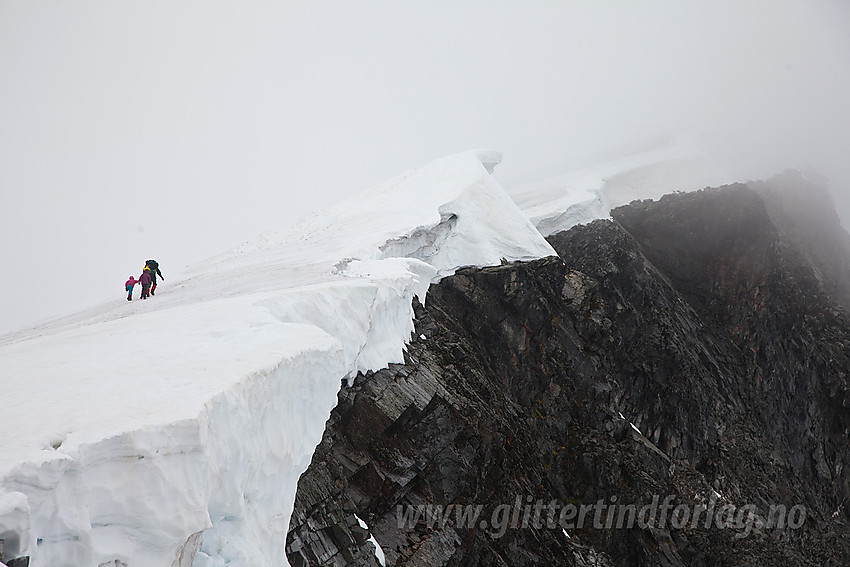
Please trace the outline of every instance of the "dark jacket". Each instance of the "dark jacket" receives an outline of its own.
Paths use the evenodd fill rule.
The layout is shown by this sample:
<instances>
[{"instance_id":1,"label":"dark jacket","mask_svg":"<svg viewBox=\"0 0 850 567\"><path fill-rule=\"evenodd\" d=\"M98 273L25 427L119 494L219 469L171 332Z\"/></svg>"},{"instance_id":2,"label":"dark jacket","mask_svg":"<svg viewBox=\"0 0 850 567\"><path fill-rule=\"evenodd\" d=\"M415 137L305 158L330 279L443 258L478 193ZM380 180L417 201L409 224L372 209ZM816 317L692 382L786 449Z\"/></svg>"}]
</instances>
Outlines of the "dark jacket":
<instances>
[{"instance_id":1,"label":"dark jacket","mask_svg":"<svg viewBox=\"0 0 850 567\"><path fill-rule=\"evenodd\" d=\"M139 279L139 283L141 283L143 287L146 286L150 286L152 279L150 272L148 270L144 270L146 271L143 271Z\"/></svg>"},{"instance_id":2,"label":"dark jacket","mask_svg":"<svg viewBox=\"0 0 850 567\"><path fill-rule=\"evenodd\" d=\"M157 275L164 280L161 272L159 269L159 265L157 261L153 260L146 260L146 266L150 268L151 275L155 277Z\"/></svg>"}]
</instances>

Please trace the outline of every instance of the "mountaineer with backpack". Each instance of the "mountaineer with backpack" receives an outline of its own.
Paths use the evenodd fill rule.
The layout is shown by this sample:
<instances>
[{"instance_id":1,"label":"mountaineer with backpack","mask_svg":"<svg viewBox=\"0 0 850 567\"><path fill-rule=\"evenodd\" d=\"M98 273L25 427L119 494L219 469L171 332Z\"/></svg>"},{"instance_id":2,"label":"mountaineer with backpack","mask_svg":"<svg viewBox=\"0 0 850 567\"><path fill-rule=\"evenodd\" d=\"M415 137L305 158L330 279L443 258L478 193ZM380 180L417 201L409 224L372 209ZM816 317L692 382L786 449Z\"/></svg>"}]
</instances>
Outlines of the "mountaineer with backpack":
<instances>
[{"instance_id":1,"label":"mountaineer with backpack","mask_svg":"<svg viewBox=\"0 0 850 567\"><path fill-rule=\"evenodd\" d=\"M150 273L152 280L151 284L150 295L154 295L157 284L157 275L164 281L164 277L159 269L159 265L157 261L150 259L146 261L146 269L148 269Z\"/></svg>"}]
</instances>

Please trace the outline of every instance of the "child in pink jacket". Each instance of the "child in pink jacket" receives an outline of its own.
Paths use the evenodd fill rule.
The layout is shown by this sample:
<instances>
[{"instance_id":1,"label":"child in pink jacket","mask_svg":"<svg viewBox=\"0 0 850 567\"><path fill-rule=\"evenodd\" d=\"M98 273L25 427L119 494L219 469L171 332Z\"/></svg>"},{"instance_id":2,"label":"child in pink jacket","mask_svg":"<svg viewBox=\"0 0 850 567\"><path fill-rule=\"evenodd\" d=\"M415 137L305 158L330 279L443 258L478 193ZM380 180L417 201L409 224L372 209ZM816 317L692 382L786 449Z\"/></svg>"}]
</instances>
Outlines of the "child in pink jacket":
<instances>
[{"instance_id":1,"label":"child in pink jacket","mask_svg":"<svg viewBox=\"0 0 850 567\"><path fill-rule=\"evenodd\" d=\"M132 300L132 293L134 285L140 281L135 280L132 274L125 283L125 289L128 293L127 300L130 301Z\"/></svg>"}]
</instances>

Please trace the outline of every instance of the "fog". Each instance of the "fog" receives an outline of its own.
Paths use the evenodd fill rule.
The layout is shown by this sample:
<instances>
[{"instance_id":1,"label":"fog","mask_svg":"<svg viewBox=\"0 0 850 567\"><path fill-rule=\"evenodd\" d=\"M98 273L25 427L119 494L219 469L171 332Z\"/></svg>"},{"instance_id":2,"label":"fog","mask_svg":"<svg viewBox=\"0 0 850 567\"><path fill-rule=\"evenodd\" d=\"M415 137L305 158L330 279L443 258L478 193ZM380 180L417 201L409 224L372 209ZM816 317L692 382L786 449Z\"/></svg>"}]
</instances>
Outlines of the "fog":
<instances>
[{"instance_id":1,"label":"fog","mask_svg":"<svg viewBox=\"0 0 850 567\"><path fill-rule=\"evenodd\" d=\"M104 301L123 301L123 281L140 273L146 259L159 259L166 286L187 266L431 159L472 148L495 148L505 155L496 177L510 190L524 181L581 166L599 157L686 132L706 133L719 160L742 175L812 166L829 177L846 227L850 222L850 111L850 3L842 1L580 2L451 1L423 2L115 2L80 0L74 2L7 0L0 4L0 237L3 263L0 332Z\"/></svg>"}]
</instances>

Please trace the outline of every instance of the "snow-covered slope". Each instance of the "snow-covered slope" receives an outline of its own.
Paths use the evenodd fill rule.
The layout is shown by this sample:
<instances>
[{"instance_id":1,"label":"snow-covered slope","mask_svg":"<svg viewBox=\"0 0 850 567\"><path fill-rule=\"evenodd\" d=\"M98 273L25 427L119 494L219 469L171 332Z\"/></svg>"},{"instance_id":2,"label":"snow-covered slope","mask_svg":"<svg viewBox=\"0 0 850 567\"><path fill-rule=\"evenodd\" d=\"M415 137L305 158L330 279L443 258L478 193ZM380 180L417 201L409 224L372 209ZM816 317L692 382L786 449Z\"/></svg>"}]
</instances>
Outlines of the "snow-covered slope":
<instances>
[{"instance_id":1,"label":"snow-covered slope","mask_svg":"<svg viewBox=\"0 0 850 567\"><path fill-rule=\"evenodd\" d=\"M549 235L600 218L608 218L610 210L638 199L657 199L663 195L677 191L692 191L733 182L734 178L720 160L715 159L696 135L690 134L608 160L603 159L597 163L535 182L521 185L511 190L513 198L543 235Z\"/></svg>"},{"instance_id":2,"label":"snow-covered slope","mask_svg":"<svg viewBox=\"0 0 850 567\"><path fill-rule=\"evenodd\" d=\"M205 263L180 282L167 281L151 300L127 302L118 294L115 302L87 312L0 337L0 389L5 405L0 417L0 538L5 540L6 557L30 555L34 566L127 565L131 567L250 565L285 565L285 536L297 483L319 440L342 379L401 360L404 345L413 330L412 297L423 299L430 282L463 267L553 255L554 251L490 175L501 156L481 150L448 157L406 173L281 232L264 237Z\"/></svg>"}]
</instances>

